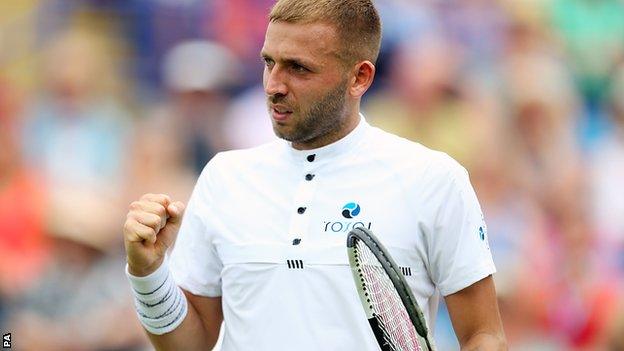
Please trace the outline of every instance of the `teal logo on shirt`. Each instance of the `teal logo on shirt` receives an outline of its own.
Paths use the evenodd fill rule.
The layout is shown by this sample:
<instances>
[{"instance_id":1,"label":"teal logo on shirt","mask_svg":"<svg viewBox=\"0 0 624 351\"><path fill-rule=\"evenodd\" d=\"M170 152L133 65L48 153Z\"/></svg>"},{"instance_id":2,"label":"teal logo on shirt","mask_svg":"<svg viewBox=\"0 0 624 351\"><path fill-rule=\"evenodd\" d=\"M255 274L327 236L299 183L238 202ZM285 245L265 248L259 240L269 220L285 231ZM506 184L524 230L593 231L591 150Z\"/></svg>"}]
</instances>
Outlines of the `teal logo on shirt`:
<instances>
[{"instance_id":1,"label":"teal logo on shirt","mask_svg":"<svg viewBox=\"0 0 624 351\"><path fill-rule=\"evenodd\" d=\"M372 222L363 222L361 218L360 221L324 221L324 232L342 233L346 233L355 228L360 227L366 227L369 229L371 229ZM352 219L360 214L361 210L360 205L354 202L349 202L342 207L342 211L341 213L343 217L348 219Z\"/></svg>"},{"instance_id":2,"label":"teal logo on shirt","mask_svg":"<svg viewBox=\"0 0 624 351\"><path fill-rule=\"evenodd\" d=\"M479 227L479 236L482 241L486 240L485 239L485 232L483 227L481 227L483 226Z\"/></svg>"},{"instance_id":3,"label":"teal logo on shirt","mask_svg":"<svg viewBox=\"0 0 624 351\"><path fill-rule=\"evenodd\" d=\"M360 212L360 207L358 204L351 202L343 206L342 210L342 214L344 218L350 219L356 217Z\"/></svg>"}]
</instances>

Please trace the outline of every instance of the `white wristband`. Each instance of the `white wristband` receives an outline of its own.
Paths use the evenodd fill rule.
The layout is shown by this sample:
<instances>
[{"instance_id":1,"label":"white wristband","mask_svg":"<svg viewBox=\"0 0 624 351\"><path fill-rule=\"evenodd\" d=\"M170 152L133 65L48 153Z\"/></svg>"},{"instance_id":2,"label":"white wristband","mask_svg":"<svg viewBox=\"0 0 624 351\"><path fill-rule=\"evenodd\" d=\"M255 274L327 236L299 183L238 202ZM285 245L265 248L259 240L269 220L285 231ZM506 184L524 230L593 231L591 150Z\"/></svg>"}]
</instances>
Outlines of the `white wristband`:
<instances>
[{"instance_id":1,"label":"white wristband","mask_svg":"<svg viewBox=\"0 0 624 351\"><path fill-rule=\"evenodd\" d=\"M135 303L136 312L141 323L150 334L161 335L170 332L179 326L184 319L188 310L186 296L176 284L168 268L167 259L165 259L159 268L154 272L144 277L138 277L130 274L126 264L126 273L132 287Z\"/></svg>"}]
</instances>

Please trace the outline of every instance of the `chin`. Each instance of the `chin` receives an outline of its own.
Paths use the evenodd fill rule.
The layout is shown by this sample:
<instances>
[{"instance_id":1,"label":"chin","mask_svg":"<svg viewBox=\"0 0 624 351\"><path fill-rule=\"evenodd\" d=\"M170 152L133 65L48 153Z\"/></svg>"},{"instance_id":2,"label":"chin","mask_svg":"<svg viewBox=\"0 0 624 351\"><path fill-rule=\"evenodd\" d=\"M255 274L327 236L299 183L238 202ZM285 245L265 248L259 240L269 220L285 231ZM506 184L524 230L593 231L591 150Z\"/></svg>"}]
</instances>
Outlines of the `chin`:
<instances>
[{"instance_id":1,"label":"chin","mask_svg":"<svg viewBox=\"0 0 624 351\"><path fill-rule=\"evenodd\" d=\"M288 141L292 141L292 134L287 132L285 126L277 122L273 122L273 131L276 136L281 139Z\"/></svg>"},{"instance_id":2,"label":"chin","mask_svg":"<svg viewBox=\"0 0 624 351\"><path fill-rule=\"evenodd\" d=\"M281 139L294 143L301 143L305 142L310 139L309 138L305 138L298 134L291 131L284 130L283 128L275 127L273 129L276 136Z\"/></svg>"}]
</instances>

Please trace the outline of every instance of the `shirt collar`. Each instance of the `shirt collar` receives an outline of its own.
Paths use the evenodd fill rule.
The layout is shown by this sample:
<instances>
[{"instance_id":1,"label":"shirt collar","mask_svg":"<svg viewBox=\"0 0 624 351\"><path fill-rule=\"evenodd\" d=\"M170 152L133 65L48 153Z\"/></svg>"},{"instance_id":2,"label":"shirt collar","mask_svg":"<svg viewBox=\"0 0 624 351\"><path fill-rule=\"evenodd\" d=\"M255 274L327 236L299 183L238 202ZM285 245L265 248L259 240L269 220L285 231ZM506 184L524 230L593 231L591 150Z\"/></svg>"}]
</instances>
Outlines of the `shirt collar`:
<instances>
[{"instance_id":1,"label":"shirt collar","mask_svg":"<svg viewBox=\"0 0 624 351\"><path fill-rule=\"evenodd\" d=\"M325 146L319 148L307 150L298 150L293 148L291 142L285 142L290 154L297 160L304 162L320 162L331 159L345 153L350 150L362 140L364 139L366 132L370 127L361 113L357 127L340 140Z\"/></svg>"}]
</instances>

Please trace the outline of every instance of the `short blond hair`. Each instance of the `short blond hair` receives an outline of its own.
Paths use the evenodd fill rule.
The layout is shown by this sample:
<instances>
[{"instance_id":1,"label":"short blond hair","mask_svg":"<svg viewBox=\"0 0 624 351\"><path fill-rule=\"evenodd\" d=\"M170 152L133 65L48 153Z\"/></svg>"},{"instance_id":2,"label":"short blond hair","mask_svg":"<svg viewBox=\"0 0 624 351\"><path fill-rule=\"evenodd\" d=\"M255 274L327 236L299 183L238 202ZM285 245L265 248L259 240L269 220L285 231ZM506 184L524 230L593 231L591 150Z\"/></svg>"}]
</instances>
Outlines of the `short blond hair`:
<instances>
[{"instance_id":1,"label":"short blond hair","mask_svg":"<svg viewBox=\"0 0 624 351\"><path fill-rule=\"evenodd\" d=\"M278 0L273 7L269 15L270 22L300 23L305 24L318 22L330 24L335 27L341 46L339 57L349 65L359 61L367 60L375 63L379 54L381 39L381 23L378 12L371 0Z\"/></svg>"}]
</instances>

